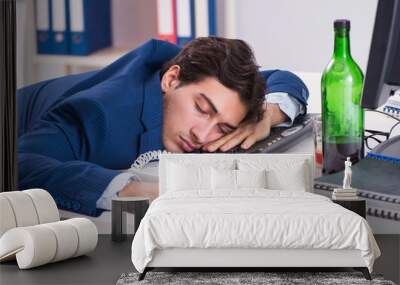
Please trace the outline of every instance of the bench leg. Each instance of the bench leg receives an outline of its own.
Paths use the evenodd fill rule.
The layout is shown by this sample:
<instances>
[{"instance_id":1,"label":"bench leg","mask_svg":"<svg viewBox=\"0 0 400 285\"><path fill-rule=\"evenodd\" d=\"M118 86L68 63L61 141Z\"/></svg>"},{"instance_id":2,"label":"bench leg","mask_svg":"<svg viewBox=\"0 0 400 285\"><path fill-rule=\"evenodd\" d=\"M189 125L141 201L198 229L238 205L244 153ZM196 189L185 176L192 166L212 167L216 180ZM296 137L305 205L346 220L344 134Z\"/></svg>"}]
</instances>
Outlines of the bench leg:
<instances>
[{"instance_id":1,"label":"bench leg","mask_svg":"<svg viewBox=\"0 0 400 285\"><path fill-rule=\"evenodd\" d=\"M362 272L366 280L372 280L371 276L367 267L357 267L353 269L356 269L354 270L360 271Z\"/></svg>"},{"instance_id":2,"label":"bench leg","mask_svg":"<svg viewBox=\"0 0 400 285\"><path fill-rule=\"evenodd\" d=\"M148 270L148 268L146 267L143 272L139 274L138 281L142 281L145 277L146 274Z\"/></svg>"}]
</instances>

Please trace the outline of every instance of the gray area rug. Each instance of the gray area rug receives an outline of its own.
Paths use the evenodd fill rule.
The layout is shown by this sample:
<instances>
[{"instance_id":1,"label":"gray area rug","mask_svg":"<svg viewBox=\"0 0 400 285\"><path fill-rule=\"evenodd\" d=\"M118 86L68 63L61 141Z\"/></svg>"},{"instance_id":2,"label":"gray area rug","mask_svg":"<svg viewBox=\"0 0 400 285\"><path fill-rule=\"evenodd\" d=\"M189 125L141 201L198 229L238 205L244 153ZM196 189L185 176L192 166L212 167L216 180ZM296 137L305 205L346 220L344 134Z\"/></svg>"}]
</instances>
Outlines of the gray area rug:
<instances>
[{"instance_id":1,"label":"gray area rug","mask_svg":"<svg viewBox=\"0 0 400 285\"><path fill-rule=\"evenodd\" d=\"M282 284L286 285L299 284L318 284L337 285L357 284L396 285L391 281L384 280L382 276L378 275L372 275L373 281L366 280L361 272L148 272L144 280L138 281L139 273L132 273L122 274L116 285L129 285L138 284L142 285L149 284L155 284L159 285L168 284L176 285L193 284L221 284L225 285L244 284L265 284L269 285Z\"/></svg>"}]
</instances>

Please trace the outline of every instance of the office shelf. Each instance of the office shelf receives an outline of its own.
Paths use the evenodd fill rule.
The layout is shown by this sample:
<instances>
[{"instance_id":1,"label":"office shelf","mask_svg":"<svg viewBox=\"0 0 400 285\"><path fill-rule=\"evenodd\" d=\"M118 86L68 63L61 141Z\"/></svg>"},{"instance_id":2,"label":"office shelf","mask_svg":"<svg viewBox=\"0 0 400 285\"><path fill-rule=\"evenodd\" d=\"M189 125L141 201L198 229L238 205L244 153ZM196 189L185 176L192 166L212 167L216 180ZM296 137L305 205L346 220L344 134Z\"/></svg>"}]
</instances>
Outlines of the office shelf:
<instances>
[{"instance_id":1,"label":"office shelf","mask_svg":"<svg viewBox=\"0 0 400 285\"><path fill-rule=\"evenodd\" d=\"M66 66L82 67L99 68L103 67L111 63L119 58L134 48L108 47L95 52L87 56L56 55L36 54L34 57L34 63L43 64L56 64Z\"/></svg>"}]
</instances>

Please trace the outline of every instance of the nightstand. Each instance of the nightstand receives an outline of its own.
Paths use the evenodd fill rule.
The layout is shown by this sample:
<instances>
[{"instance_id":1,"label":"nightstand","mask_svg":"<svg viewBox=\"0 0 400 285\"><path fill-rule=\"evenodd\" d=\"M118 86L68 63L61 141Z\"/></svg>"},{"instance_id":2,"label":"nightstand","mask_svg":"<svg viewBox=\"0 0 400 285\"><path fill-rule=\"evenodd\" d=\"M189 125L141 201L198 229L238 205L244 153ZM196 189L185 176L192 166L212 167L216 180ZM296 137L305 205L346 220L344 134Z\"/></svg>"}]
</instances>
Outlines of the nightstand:
<instances>
[{"instance_id":1,"label":"nightstand","mask_svg":"<svg viewBox=\"0 0 400 285\"><path fill-rule=\"evenodd\" d=\"M361 216L365 219L366 217L366 200L362 199L358 199L356 200L332 200L333 202L338 204L347 209L354 212Z\"/></svg>"},{"instance_id":2,"label":"nightstand","mask_svg":"<svg viewBox=\"0 0 400 285\"><path fill-rule=\"evenodd\" d=\"M116 241L118 242L126 240L127 236L127 229L126 231L127 224L126 217L126 213L130 213L134 215L135 222L134 223L134 232L136 233L140 223L146 212L149 206L149 199L141 197L116 197L112 199L112 241Z\"/></svg>"}]
</instances>

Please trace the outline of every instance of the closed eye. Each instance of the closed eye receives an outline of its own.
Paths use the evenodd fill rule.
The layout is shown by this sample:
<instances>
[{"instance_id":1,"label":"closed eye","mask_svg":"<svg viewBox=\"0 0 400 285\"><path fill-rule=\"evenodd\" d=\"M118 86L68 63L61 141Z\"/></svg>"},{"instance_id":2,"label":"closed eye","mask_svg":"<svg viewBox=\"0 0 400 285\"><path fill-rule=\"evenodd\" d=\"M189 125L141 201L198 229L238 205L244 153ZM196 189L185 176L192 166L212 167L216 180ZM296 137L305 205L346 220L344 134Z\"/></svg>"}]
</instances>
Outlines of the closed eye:
<instances>
[{"instance_id":1,"label":"closed eye","mask_svg":"<svg viewBox=\"0 0 400 285\"><path fill-rule=\"evenodd\" d=\"M224 134L225 135L229 133L229 132L225 130L220 126L218 128L220 133Z\"/></svg>"},{"instance_id":2,"label":"closed eye","mask_svg":"<svg viewBox=\"0 0 400 285\"><path fill-rule=\"evenodd\" d=\"M226 135L234 131L233 129L229 128L224 125L219 125L218 128L221 133L225 135Z\"/></svg>"},{"instance_id":3,"label":"closed eye","mask_svg":"<svg viewBox=\"0 0 400 285\"><path fill-rule=\"evenodd\" d=\"M207 114L207 112L201 109L199 105L197 104L195 104L195 107L197 111L203 114Z\"/></svg>"}]
</instances>

